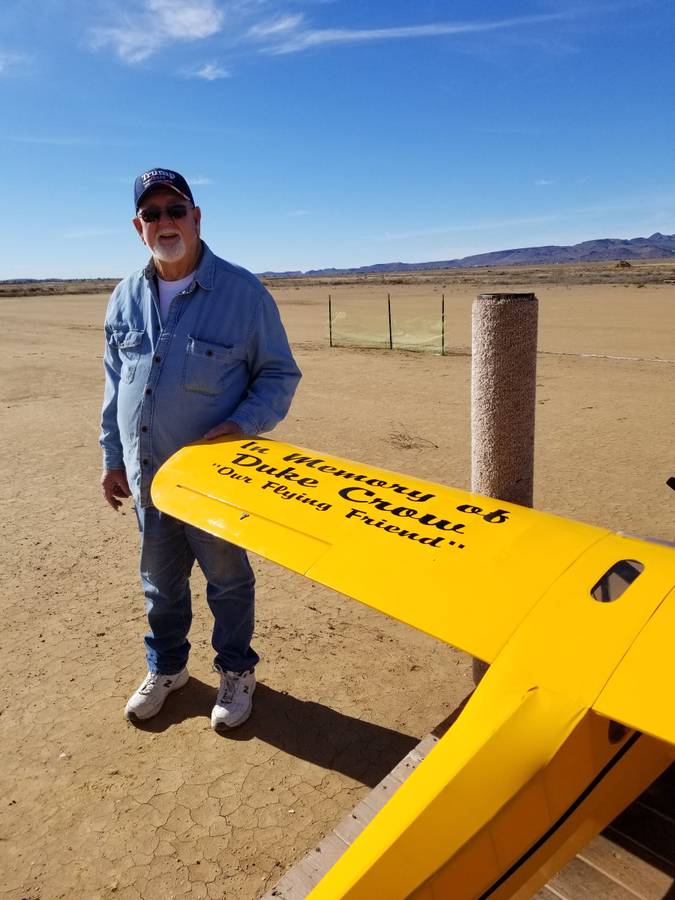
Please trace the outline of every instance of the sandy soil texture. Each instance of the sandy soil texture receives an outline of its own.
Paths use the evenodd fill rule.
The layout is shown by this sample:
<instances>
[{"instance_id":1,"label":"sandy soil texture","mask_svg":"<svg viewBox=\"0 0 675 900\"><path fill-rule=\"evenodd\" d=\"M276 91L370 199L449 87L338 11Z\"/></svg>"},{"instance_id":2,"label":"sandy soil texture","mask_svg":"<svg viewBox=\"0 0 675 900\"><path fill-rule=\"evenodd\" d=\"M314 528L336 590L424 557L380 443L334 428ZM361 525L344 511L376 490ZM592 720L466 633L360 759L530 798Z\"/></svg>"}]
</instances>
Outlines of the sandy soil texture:
<instances>
[{"instance_id":1,"label":"sandy soil texture","mask_svg":"<svg viewBox=\"0 0 675 900\"><path fill-rule=\"evenodd\" d=\"M99 496L98 420L102 379L100 330L106 297L81 295L62 297L6 297L0 301L2 472L2 634L0 814L0 898L123 898L224 897L241 900L258 897L471 690L469 666L465 655L257 558L258 589L256 648L262 657L254 715L241 729L223 738L208 727L217 679L211 671L210 620L198 574L190 681L145 728L134 728L121 718L124 703L144 674L142 601L137 579L137 529L132 509L115 516ZM535 503L541 509L642 535L674 539L675 496L664 484L675 471L675 302L672 285L554 284L552 277L533 287L540 299ZM327 347L326 285L278 285L275 291L304 376L292 413L276 432L279 438L466 488L469 476L470 308L476 287L430 280L427 284L351 284L330 286L334 300L378 304L387 296L413 306L445 291L449 356Z\"/></svg>"}]
</instances>

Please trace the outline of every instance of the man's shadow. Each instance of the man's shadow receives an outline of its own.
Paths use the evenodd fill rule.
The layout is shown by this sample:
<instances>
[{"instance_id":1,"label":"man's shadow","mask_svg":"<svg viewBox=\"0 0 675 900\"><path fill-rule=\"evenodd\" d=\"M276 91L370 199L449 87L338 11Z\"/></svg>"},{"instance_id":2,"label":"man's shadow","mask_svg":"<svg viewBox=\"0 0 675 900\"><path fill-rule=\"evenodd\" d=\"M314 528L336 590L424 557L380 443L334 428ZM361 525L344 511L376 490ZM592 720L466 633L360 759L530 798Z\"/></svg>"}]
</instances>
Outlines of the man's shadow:
<instances>
[{"instance_id":1,"label":"man's shadow","mask_svg":"<svg viewBox=\"0 0 675 900\"><path fill-rule=\"evenodd\" d=\"M246 723L221 735L224 740L245 741L257 738L289 754L343 774L373 788L418 742L419 738L338 712L318 702L302 700L259 682L256 689L252 716ZM150 721L135 723L137 728L154 733L161 732L187 719L202 716L208 720L216 697L216 689L192 676L185 687L168 698L162 711Z\"/></svg>"}]
</instances>

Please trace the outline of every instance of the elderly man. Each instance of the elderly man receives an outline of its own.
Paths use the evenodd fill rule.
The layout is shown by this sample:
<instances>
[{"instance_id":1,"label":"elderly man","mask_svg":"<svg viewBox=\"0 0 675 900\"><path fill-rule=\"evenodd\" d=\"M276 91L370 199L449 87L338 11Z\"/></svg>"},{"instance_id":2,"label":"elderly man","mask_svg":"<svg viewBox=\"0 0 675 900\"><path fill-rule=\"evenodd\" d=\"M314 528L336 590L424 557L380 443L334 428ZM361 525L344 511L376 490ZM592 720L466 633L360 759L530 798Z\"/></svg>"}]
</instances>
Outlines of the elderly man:
<instances>
[{"instance_id":1,"label":"elderly man","mask_svg":"<svg viewBox=\"0 0 675 900\"><path fill-rule=\"evenodd\" d=\"M135 182L135 230L153 255L148 265L115 287L105 316L105 385L100 442L103 450L102 493L115 511L123 498L133 495L141 534L141 573L150 630L145 639L148 674L126 705L125 717L141 721L158 714L168 694L188 682L189 629L192 617L189 577L195 558L207 579L207 601L215 619L212 640L220 685L211 719L214 730L233 728L249 718L258 656L251 647L254 619L254 576L244 551L158 511L150 502L150 485L157 468L181 446L201 438L211 439L221 435L254 434L272 429L287 413L300 376L273 298L251 273L215 256L200 238L201 212L185 179L175 171L157 168L140 175Z\"/></svg>"}]
</instances>

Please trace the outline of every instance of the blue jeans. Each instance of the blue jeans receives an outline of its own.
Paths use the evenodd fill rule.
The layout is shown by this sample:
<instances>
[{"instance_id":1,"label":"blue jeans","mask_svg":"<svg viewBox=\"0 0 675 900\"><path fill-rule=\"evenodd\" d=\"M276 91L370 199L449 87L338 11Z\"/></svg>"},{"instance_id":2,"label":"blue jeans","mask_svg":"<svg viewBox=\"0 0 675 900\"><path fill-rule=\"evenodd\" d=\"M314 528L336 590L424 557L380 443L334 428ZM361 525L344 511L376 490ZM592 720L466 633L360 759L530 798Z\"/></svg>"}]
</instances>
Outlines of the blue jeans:
<instances>
[{"instance_id":1,"label":"blue jeans","mask_svg":"<svg viewBox=\"0 0 675 900\"><path fill-rule=\"evenodd\" d=\"M192 610L189 578L196 558L207 582L207 600L214 618L212 645L216 652L215 661L223 670L240 672L255 666L260 659L250 646L254 625L254 575L244 550L161 512L154 507L136 508L142 537L140 571L145 596L150 633L144 638L149 671L170 674L178 673L187 663L190 647L187 636L192 622Z\"/></svg>"}]
</instances>

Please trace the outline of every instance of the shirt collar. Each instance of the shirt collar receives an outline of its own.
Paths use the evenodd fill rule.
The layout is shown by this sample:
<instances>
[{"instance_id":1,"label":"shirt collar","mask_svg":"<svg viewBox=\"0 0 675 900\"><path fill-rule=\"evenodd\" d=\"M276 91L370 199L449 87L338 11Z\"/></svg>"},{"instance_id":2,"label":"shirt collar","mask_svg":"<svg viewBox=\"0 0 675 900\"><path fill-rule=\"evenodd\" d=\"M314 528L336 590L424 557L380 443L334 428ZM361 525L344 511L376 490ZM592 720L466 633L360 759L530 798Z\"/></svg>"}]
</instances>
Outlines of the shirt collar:
<instances>
[{"instance_id":1,"label":"shirt collar","mask_svg":"<svg viewBox=\"0 0 675 900\"><path fill-rule=\"evenodd\" d=\"M202 241L202 254L197 266L195 276L195 280L204 290L212 290L213 286L216 261L215 256L205 242Z\"/></svg>"}]
</instances>

